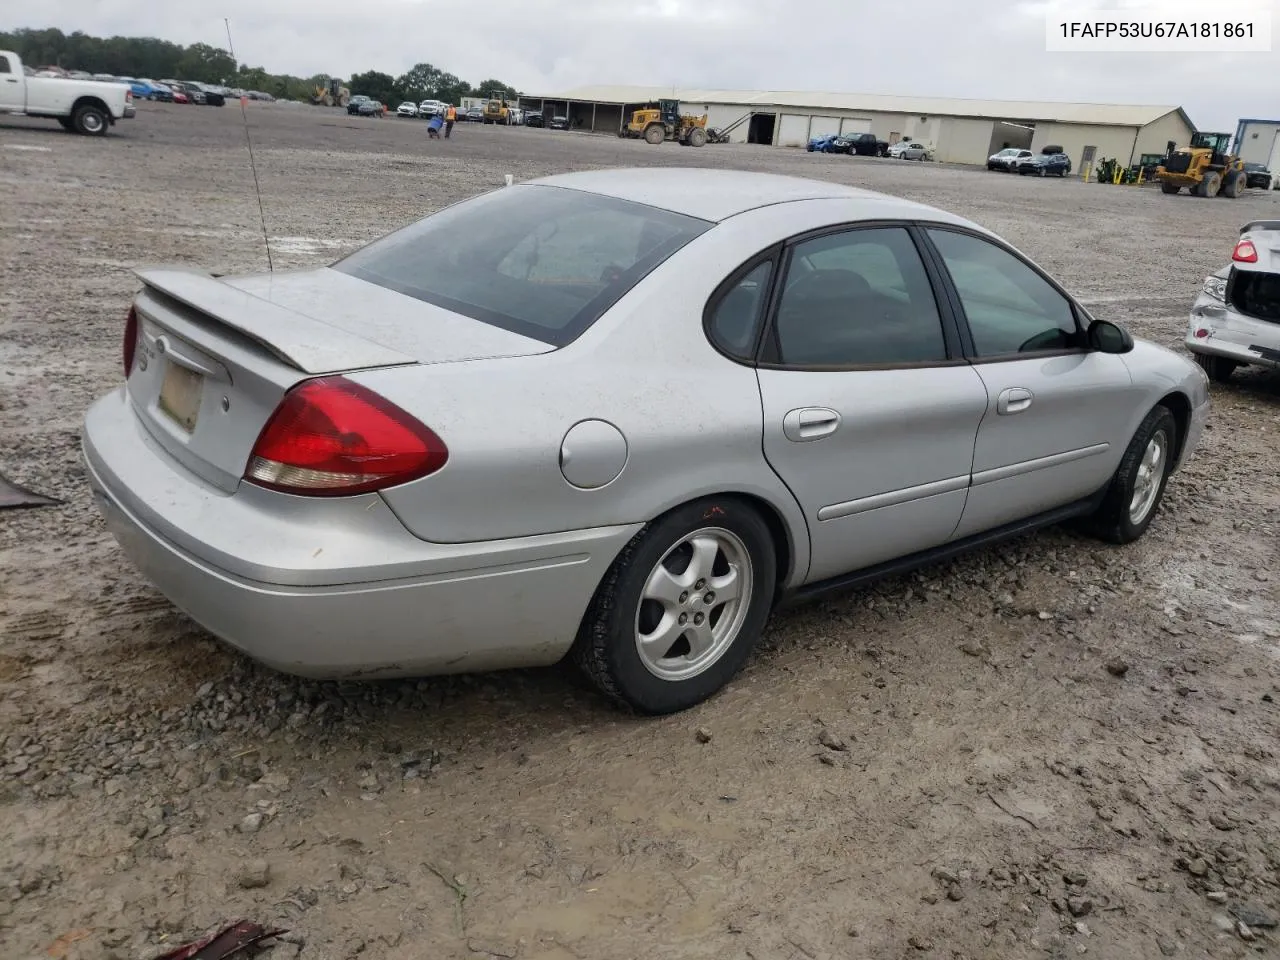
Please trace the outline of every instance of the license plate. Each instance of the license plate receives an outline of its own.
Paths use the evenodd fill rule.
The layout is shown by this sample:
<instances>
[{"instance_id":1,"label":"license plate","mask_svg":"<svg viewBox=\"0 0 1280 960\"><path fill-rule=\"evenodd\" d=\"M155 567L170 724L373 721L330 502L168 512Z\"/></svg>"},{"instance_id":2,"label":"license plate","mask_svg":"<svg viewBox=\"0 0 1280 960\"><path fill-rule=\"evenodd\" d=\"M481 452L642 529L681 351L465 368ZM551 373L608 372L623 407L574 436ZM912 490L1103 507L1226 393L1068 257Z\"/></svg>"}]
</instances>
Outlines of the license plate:
<instances>
[{"instance_id":1,"label":"license plate","mask_svg":"<svg viewBox=\"0 0 1280 960\"><path fill-rule=\"evenodd\" d=\"M197 421L203 389L203 376L177 364L169 363L166 370L159 397L159 408L189 434L193 431Z\"/></svg>"}]
</instances>

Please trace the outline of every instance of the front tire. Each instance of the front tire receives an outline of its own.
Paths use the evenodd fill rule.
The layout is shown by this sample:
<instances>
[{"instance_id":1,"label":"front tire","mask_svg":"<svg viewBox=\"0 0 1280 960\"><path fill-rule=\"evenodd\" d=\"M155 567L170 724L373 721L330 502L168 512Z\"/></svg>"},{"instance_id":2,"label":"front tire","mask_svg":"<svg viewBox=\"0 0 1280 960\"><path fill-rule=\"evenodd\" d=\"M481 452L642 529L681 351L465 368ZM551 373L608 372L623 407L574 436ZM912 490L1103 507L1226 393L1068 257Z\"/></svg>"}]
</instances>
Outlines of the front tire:
<instances>
[{"instance_id":1,"label":"front tire","mask_svg":"<svg viewBox=\"0 0 1280 960\"><path fill-rule=\"evenodd\" d=\"M712 497L685 504L647 525L623 550L606 573L584 617L570 656L599 690L610 699L645 714L660 715L688 709L718 692L740 671L757 642L771 610L776 582L776 556L768 527L756 510L735 497Z\"/></svg>"},{"instance_id":2,"label":"front tire","mask_svg":"<svg viewBox=\"0 0 1280 960\"><path fill-rule=\"evenodd\" d=\"M1194 360L1203 369L1212 382L1227 383L1239 364L1227 358L1214 355L1194 354Z\"/></svg>"},{"instance_id":3,"label":"front tire","mask_svg":"<svg viewBox=\"0 0 1280 960\"><path fill-rule=\"evenodd\" d=\"M1089 533L1104 541L1116 544L1127 544L1140 538L1149 526L1159 507L1169 478L1178 436L1177 422L1170 410L1162 405L1156 405L1141 422L1122 459L1100 508L1085 524Z\"/></svg>"}]
</instances>

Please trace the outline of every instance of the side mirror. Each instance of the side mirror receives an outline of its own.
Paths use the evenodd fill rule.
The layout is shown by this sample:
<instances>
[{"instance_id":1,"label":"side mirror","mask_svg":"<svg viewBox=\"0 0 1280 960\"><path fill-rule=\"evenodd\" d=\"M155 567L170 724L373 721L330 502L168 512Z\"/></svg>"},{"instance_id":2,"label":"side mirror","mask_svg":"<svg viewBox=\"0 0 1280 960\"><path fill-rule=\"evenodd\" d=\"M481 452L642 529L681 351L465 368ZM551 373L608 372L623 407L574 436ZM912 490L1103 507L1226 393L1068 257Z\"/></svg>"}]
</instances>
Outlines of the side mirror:
<instances>
[{"instance_id":1,"label":"side mirror","mask_svg":"<svg viewBox=\"0 0 1280 960\"><path fill-rule=\"evenodd\" d=\"M1090 325L1087 332L1088 344L1091 349L1110 354L1122 354L1131 351L1134 346L1134 340L1128 331L1115 323L1103 320L1094 320Z\"/></svg>"}]
</instances>

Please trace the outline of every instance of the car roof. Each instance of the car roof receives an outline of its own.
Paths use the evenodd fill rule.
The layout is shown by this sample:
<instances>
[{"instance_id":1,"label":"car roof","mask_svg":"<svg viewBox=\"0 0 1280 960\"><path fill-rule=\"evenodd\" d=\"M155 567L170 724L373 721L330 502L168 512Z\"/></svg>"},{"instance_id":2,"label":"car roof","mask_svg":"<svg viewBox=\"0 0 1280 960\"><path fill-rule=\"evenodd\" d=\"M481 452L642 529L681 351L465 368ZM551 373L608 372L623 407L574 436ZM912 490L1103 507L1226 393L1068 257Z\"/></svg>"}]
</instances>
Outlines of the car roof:
<instances>
[{"instance_id":1,"label":"car roof","mask_svg":"<svg viewBox=\"0 0 1280 960\"><path fill-rule=\"evenodd\" d=\"M846 185L800 177L745 171L698 168L667 167L594 170L548 176L525 182L578 190L635 202L709 221L717 222L756 208L789 202L820 199L866 200L876 216L924 217L959 222L954 215L910 200Z\"/></svg>"}]
</instances>

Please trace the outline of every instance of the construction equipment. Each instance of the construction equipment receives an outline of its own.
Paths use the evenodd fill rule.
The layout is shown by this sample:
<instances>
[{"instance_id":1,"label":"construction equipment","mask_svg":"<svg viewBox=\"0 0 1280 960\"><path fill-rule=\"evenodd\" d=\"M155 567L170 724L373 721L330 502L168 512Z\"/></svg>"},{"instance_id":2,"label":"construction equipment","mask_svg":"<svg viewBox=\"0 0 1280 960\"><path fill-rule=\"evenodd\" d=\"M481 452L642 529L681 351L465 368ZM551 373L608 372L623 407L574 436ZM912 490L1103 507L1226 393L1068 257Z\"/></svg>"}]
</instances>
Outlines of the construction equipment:
<instances>
[{"instance_id":1,"label":"construction equipment","mask_svg":"<svg viewBox=\"0 0 1280 960\"><path fill-rule=\"evenodd\" d=\"M729 143L731 133L745 122L749 122L751 118L755 115L754 112L749 112L741 116L724 128L712 128L707 130L708 143Z\"/></svg>"},{"instance_id":2,"label":"construction equipment","mask_svg":"<svg viewBox=\"0 0 1280 960\"><path fill-rule=\"evenodd\" d=\"M488 124L493 123L508 124L510 119L509 104L505 94L490 94L483 107L483 123Z\"/></svg>"},{"instance_id":3,"label":"construction equipment","mask_svg":"<svg viewBox=\"0 0 1280 960\"><path fill-rule=\"evenodd\" d=\"M630 120L619 133L619 137L642 138L648 143L656 145L666 141L674 141L683 145L700 147L708 143L707 114L699 116L680 113L680 101L675 99L663 99L634 111Z\"/></svg>"},{"instance_id":4,"label":"construction equipment","mask_svg":"<svg viewBox=\"0 0 1280 960\"><path fill-rule=\"evenodd\" d=\"M343 86L338 78L330 78L326 85L317 85L311 98L311 102L317 105L347 107L350 101L351 95L349 88Z\"/></svg>"},{"instance_id":5,"label":"construction equipment","mask_svg":"<svg viewBox=\"0 0 1280 960\"><path fill-rule=\"evenodd\" d=\"M1197 132L1191 136L1190 146L1171 150L1155 169L1155 179L1159 181L1163 192L1167 194L1177 194L1185 185L1193 196L1211 197L1220 195L1235 199L1243 193L1246 185L1246 175L1241 158L1228 152L1232 134Z\"/></svg>"}]
</instances>

